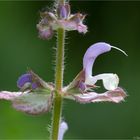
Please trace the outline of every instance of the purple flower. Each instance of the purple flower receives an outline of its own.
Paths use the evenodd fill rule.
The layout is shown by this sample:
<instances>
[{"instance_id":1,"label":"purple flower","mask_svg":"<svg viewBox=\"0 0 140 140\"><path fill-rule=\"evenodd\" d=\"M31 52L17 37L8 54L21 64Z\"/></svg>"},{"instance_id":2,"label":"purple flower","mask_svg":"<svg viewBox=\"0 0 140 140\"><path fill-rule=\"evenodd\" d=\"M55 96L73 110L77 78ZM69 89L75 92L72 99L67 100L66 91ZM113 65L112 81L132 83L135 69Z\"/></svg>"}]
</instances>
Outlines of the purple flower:
<instances>
[{"instance_id":1,"label":"purple flower","mask_svg":"<svg viewBox=\"0 0 140 140\"><path fill-rule=\"evenodd\" d=\"M70 11L71 11L70 6L68 3L64 3L66 4L61 4L57 6L56 13L48 12L46 11L42 13L40 13L41 19L39 23L37 24L37 28L39 32L39 37L43 39L50 39L53 35L53 31L59 29L57 28L62 28L66 30L67 31L71 31L76 30L80 33L86 33L87 31L87 26L83 24L84 18L85 20L85 15L81 14L82 13L71 14Z\"/></svg>"},{"instance_id":2,"label":"purple flower","mask_svg":"<svg viewBox=\"0 0 140 140\"><path fill-rule=\"evenodd\" d=\"M13 107L18 110L29 114L36 115L49 111L52 105L53 95L53 86L49 84L44 81L36 74L32 71L31 70L21 76L20 76L17 82L17 86L19 87L21 91L14 92L6 91L1 91L0 94L0 99L8 100L12 102Z\"/></svg>"},{"instance_id":3,"label":"purple flower","mask_svg":"<svg viewBox=\"0 0 140 140\"><path fill-rule=\"evenodd\" d=\"M59 4L57 10L57 14L60 19L68 19L68 18L70 15L70 5L67 3L63 4Z\"/></svg>"},{"instance_id":4,"label":"purple flower","mask_svg":"<svg viewBox=\"0 0 140 140\"><path fill-rule=\"evenodd\" d=\"M99 43L94 44L88 48L83 58L83 69L71 83L66 87L63 90L66 94L65 98L72 99L82 103L98 102L105 101L109 101L113 102L118 103L121 101L123 101L126 96L126 94L124 90L122 88L118 87L119 81L117 74L109 73L99 74L95 76L92 75L92 69L95 59L100 55L107 52L111 51L112 48L114 48L122 52L126 55L126 53L122 50L109 44L103 42L99 42ZM99 94L96 92L95 91L97 86L95 85L98 80L102 80L104 88L107 90L105 93Z\"/></svg>"},{"instance_id":5,"label":"purple flower","mask_svg":"<svg viewBox=\"0 0 140 140\"><path fill-rule=\"evenodd\" d=\"M17 82L17 86L19 87L21 91L24 91L28 89L29 91L29 89L34 90L40 88L42 88L44 86L42 82L44 80L40 80L39 76L38 76L34 73L32 72L34 71L28 71L27 73L22 75L23 76L20 76Z\"/></svg>"}]
</instances>

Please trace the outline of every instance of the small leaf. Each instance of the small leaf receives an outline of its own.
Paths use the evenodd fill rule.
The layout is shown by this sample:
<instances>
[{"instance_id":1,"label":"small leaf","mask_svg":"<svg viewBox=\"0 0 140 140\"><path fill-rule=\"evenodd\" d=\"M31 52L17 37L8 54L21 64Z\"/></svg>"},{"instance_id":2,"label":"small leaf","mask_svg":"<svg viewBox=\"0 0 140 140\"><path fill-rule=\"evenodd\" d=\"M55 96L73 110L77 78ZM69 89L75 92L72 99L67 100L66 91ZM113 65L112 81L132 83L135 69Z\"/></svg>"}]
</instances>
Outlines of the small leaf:
<instances>
[{"instance_id":1,"label":"small leaf","mask_svg":"<svg viewBox=\"0 0 140 140\"><path fill-rule=\"evenodd\" d=\"M78 93L76 92L81 93L81 88L83 91L83 88L84 84L83 86L85 79L85 73L83 70L80 72L79 73L69 85L63 88L63 91L66 93L76 93L74 92ZM83 83L82 85L80 84Z\"/></svg>"},{"instance_id":2,"label":"small leaf","mask_svg":"<svg viewBox=\"0 0 140 140\"><path fill-rule=\"evenodd\" d=\"M43 80L36 74L31 70L30 69L27 73L20 76L17 82L17 86L19 87L21 91L33 90L40 89L38 88L42 89L45 88L43 89L53 90L54 87L51 85L47 83Z\"/></svg>"},{"instance_id":3,"label":"small leaf","mask_svg":"<svg viewBox=\"0 0 140 140\"><path fill-rule=\"evenodd\" d=\"M35 73L31 70L29 70L28 73L30 73L32 75L33 79L33 81L37 82L44 88L49 90L53 90L53 86L49 84L43 80Z\"/></svg>"}]
</instances>

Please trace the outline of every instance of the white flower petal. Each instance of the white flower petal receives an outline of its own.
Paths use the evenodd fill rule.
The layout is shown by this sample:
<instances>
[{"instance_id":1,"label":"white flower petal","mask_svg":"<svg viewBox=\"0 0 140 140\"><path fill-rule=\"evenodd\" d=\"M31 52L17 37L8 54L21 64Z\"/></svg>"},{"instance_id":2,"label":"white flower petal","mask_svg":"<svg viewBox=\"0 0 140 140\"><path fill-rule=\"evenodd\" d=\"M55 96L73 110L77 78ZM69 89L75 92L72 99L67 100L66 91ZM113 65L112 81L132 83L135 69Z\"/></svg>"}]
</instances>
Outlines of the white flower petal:
<instances>
[{"instance_id":1,"label":"white flower petal","mask_svg":"<svg viewBox=\"0 0 140 140\"><path fill-rule=\"evenodd\" d=\"M104 74L100 74L92 77L88 77L85 82L86 84L90 84L90 85L94 84L99 80L103 80L103 84L105 89L109 90L113 90L117 88L119 83L119 79L117 75L117 74L110 73L106 73Z\"/></svg>"}]
</instances>

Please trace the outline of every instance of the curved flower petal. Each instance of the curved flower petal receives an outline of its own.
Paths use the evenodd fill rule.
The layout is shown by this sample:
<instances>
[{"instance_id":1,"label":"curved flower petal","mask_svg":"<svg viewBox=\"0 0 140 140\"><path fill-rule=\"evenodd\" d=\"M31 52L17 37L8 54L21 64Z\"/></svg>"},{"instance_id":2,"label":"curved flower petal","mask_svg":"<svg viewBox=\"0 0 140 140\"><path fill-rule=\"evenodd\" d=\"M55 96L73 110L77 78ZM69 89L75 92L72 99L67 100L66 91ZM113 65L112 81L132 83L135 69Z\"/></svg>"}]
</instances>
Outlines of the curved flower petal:
<instances>
[{"instance_id":1,"label":"curved flower petal","mask_svg":"<svg viewBox=\"0 0 140 140\"><path fill-rule=\"evenodd\" d=\"M67 130L68 130L68 126L66 122L62 121L60 125L58 137L58 140L63 140L64 135Z\"/></svg>"},{"instance_id":2,"label":"curved flower petal","mask_svg":"<svg viewBox=\"0 0 140 140\"><path fill-rule=\"evenodd\" d=\"M84 35L87 31L87 26L82 23L83 22L77 23L76 21L70 20L65 20L67 21L60 20L62 21L58 21L59 26L57 25L58 26L57 29L59 27L63 28L68 31L72 31L76 30L80 33L84 33ZM56 26L56 25L52 27L55 29L56 29Z\"/></svg>"},{"instance_id":3,"label":"curved flower petal","mask_svg":"<svg viewBox=\"0 0 140 140\"><path fill-rule=\"evenodd\" d=\"M122 88L118 87L117 89L110 91L104 92L106 93L99 94L95 92L90 92L85 94L81 94L73 95L73 98L71 97L68 99L74 99L78 102L83 103L100 102L107 101L111 102L118 103L125 100L123 99L126 97L126 93L125 92Z\"/></svg>"},{"instance_id":4,"label":"curved flower petal","mask_svg":"<svg viewBox=\"0 0 140 140\"><path fill-rule=\"evenodd\" d=\"M84 33L85 34L88 30L87 31L87 26L81 23L77 26L78 33L79 32L80 33Z\"/></svg>"},{"instance_id":5,"label":"curved flower petal","mask_svg":"<svg viewBox=\"0 0 140 140\"><path fill-rule=\"evenodd\" d=\"M99 42L99 43L94 44L88 48L84 56L83 61L83 68L85 71L86 78L88 78L92 76L92 68L95 60L99 55L109 51L111 50L111 46L108 44L103 42Z\"/></svg>"},{"instance_id":6,"label":"curved flower petal","mask_svg":"<svg viewBox=\"0 0 140 140\"><path fill-rule=\"evenodd\" d=\"M119 83L119 76L118 78L117 74L107 73L103 74L100 74L86 79L85 83L91 85L95 84L98 80L103 80L103 84L105 89L109 90L113 90L117 88Z\"/></svg>"}]
</instances>

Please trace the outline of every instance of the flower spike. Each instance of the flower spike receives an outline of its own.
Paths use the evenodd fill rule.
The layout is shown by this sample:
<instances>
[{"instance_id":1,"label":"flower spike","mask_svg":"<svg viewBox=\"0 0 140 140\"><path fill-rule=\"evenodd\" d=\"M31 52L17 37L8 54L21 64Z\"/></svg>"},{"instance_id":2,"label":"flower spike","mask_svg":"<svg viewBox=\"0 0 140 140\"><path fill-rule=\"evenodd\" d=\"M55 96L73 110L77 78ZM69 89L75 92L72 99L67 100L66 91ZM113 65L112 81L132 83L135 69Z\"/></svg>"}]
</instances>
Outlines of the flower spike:
<instances>
[{"instance_id":1,"label":"flower spike","mask_svg":"<svg viewBox=\"0 0 140 140\"><path fill-rule=\"evenodd\" d=\"M56 13L48 12L47 11L43 12L40 13L41 20L40 21L37 25L37 28L39 32L39 37L43 39L51 39L54 34L54 30L55 32L58 28L62 28L67 31L72 31L76 30L80 33L84 33L84 35L87 31L87 26L83 24L83 22L85 18L86 15L80 14L82 13L70 14L71 10L70 6L68 2L67 2L64 4L61 3L57 5Z\"/></svg>"}]
</instances>

